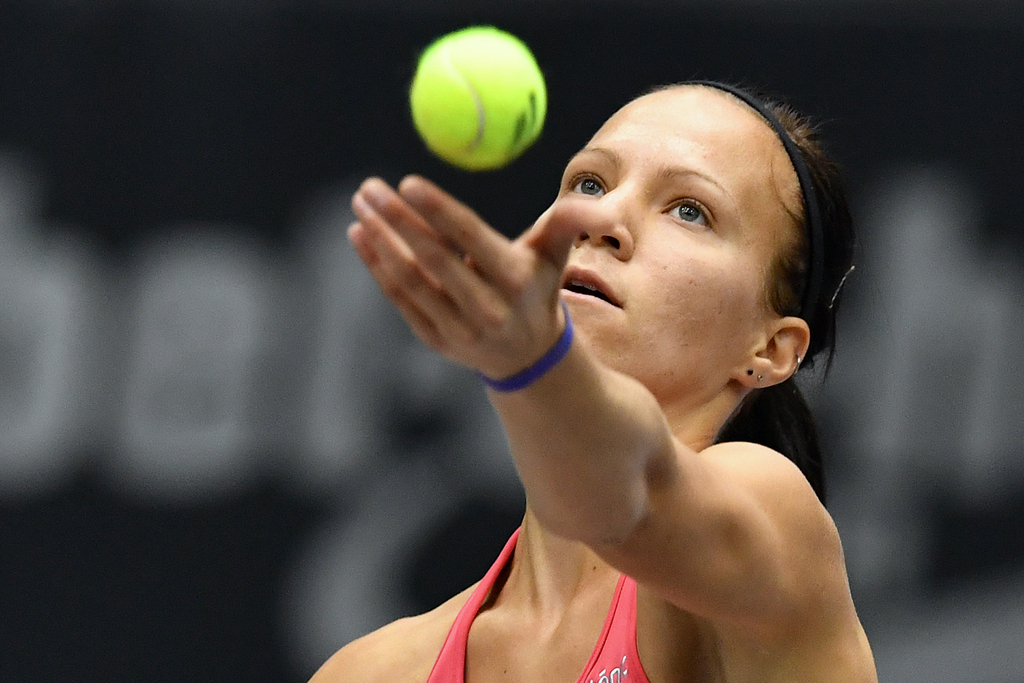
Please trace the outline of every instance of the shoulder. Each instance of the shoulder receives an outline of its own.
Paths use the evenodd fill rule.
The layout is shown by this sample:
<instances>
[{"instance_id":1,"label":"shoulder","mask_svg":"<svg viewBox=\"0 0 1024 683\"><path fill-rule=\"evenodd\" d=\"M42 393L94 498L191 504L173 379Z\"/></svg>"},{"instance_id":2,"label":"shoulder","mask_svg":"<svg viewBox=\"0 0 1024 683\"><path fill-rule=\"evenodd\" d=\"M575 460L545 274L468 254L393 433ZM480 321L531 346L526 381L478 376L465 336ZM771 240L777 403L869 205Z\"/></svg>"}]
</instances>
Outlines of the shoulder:
<instances>
[{"instance_id":1,"label":"shoulder","mask_svg":"<svg viewBox=\"0 0 1024 683\"><path fill-rule=\"evenodd\" d=\"M756 444L733 442L714 446L702 452L722 474L738 483L756 514L763 517L776 550L779 591L784 609L774 613L768 628L754 628L759 649L768 644L801 654L799 668L846 671L846 680L873 681L873 659L852 600L840 536L832 518L795 464L778 452ZM751 643L749 624L716 623L721 644Z\"/></svg>"},{"instance_id":2,"label":"shoulder","mask_svg":"<svg viewBox=\"0 0 1024 683\"><path fill-rule=\"evenodd\" d=\"M643 601L638 603L638 638L644 629L648 652L672 648L669 636L658 635L664 624L693 623L700 639L715 655L727 679L875 682L873 658L851 596L839 534L832 519L799 469L782 454L755 443L730 442L679 455L688 459L691 482L683 487L683 498L696 500L669 531L686 527L687 519L696 518L700 532L678 548L667 531L658 534L661 544L647 543L645 550L667 564L662 572L676 580L659 583L660 572L637 577Z\"/></svg>"},{"instance_id":3,"label":"shoulder","mask_svg":"<svg viewBox=\"0 0 1024 683\"><path fill-rule=\"evenodd\" d=\"M713 621L741 623L748 627L774 632L807 623L807 616L841 611L852 614L842 552L836 527L801 472L783 455L759 445L740 442L719 444L696 452L677 442L679 466L674 473L658 478L649 487L643 517L627 538L595 546L595 550L611 565L632 576L676 608Z\"/></svg>"},{"instance_id":4,"label":"shoulder","mask_svg":"<svg viewBox=\"0 0 1024 683\"><path fill-rule=\"evenodd\" d=\"M718 474L734 485L738 485L766 504L783 506L780 511L790 510L802 513L817 511L822 515L821 520L827 519L827 514L806 477L792 461L782 454L768 447L750 442L735 441L719 443L705 449L698 454L707 466L716 469Z\"/></svg>"},{"instance_id":5,"label":"shoulder","mask_svg":"<svg viewBox=\"0 0 1024 683\"><path fill-rule=\"evenodd\" d=\"M716 470L719 479L729 482L729 487L736 495L733 502L747 514L759 516L771 531L789 565L797 570L818 569L841 575L841 586L845 589L846 579L839 534L832 518L820 501L804 475L793 462L777 451L761 445L747 442L726 442L709 447L699 454L706 467Z\"/></svg>"},{"instance_id":6,"label":"shoulder","mask_svg":"<svg viewBox=\"0 0 1024 683\"><path fill-rule=\"evenodd\" d=\"M425 683L458 612L468 599L474 586L447 601L430 612L397 620L346 645L325 662L308 683L348 683L352 681L363 683Z\"/></svg>"}]
</instances>

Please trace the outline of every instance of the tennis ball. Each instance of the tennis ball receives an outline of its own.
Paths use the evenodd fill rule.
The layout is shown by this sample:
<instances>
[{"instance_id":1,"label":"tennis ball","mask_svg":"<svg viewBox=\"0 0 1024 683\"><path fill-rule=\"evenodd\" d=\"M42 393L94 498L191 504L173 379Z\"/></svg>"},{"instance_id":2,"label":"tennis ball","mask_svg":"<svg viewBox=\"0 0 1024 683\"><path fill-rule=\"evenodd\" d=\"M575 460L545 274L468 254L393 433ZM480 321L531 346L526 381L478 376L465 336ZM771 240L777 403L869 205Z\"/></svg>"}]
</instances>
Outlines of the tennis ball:
<instances>
[{"instance_id":1,"label":"tennis ball","mask_svg":"<svg viewBox=\"0 0 1024 683\"><path fill-rule=\"evenodd\" d=\"M547 107L547 95L543 76L531 52L521 40L510 34L493 27L476 26L450 33L436 40L422 53L410 90L410 101L414 125L429 149L448 162L467 170L484 170L500 168L515 159L536 140L542 129Z\"/></svg>"}]
</instances>

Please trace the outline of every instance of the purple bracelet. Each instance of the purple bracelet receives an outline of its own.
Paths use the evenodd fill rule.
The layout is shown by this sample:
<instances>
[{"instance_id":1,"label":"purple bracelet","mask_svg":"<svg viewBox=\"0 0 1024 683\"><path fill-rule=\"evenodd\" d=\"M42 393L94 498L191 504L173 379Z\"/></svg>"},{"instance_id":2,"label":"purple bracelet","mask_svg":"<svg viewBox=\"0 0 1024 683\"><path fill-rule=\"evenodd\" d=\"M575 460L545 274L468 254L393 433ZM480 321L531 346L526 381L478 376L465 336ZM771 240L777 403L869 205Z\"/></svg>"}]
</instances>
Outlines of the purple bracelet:
<instances>
[{"instance_id":1,"label":"purple bracelet","mask_svg":"<svg viewBox=\"0 0 1024 683\"><path fill-rule=\"evenodd\" d=\"M490 388L499 392L512 392L525 388L540 378L559 362L568 353L573 340L573 328L568 309L563 302L562 306L565 319L565 329L556 343L537 361L532 365L521 371L505 379L495 380L478 373L485 384Z\"/></svg>"}]
</instances>

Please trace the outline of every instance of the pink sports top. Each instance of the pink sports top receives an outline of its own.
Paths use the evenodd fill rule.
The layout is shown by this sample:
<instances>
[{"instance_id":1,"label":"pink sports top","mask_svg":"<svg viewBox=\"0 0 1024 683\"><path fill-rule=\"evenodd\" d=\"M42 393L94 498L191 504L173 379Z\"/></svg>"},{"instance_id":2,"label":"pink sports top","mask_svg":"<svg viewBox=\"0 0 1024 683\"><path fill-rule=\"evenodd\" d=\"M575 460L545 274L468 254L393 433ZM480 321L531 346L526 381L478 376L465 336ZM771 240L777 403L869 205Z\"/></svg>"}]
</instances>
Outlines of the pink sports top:
<instances>
[{"instance_id":1,"label":"pink sports top","mask_svg":"<svg viewBox=\"0 0 1024 683\"><path fill-rule=\"evenodd\" d=\"M650 683L640 663L636 642L636 582L623 574L618 581L602 631L589 660L575 683ZM466 653L470 626L500 573L513 553L519 533L517 528L495 562L473 592L457 616L426 683L464 683Z\"/></svg>"}]
</instances>

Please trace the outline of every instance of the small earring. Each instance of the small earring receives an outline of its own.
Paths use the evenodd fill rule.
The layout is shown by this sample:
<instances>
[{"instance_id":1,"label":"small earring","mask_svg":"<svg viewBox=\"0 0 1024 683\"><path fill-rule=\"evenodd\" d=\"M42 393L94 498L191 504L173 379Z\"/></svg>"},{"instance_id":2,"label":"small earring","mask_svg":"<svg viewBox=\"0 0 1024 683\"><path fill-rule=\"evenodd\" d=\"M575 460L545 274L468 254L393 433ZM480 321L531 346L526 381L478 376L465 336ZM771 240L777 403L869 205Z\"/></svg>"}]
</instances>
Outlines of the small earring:
<instances>
[{"instance_id":1,"label":"small earring","mask_svg":"<svg viewBox=\"0 0 1024 683\"><path fill-rule=\"evenodd\" d=\"M757 379L759 381L761 381L763 378L764 377L760 374L758 374Z\"/></svg>"},{"instance_id":2,"label":"small earring","mask_svg":"<svg viewBox=\"0 0 1024 683\"><path fill-rule=\"evenodd\" d=\"M748 369L747 372L748 376L753 375L754 372L752 368L750 369Z\"/></svg>"}]
</instances>

